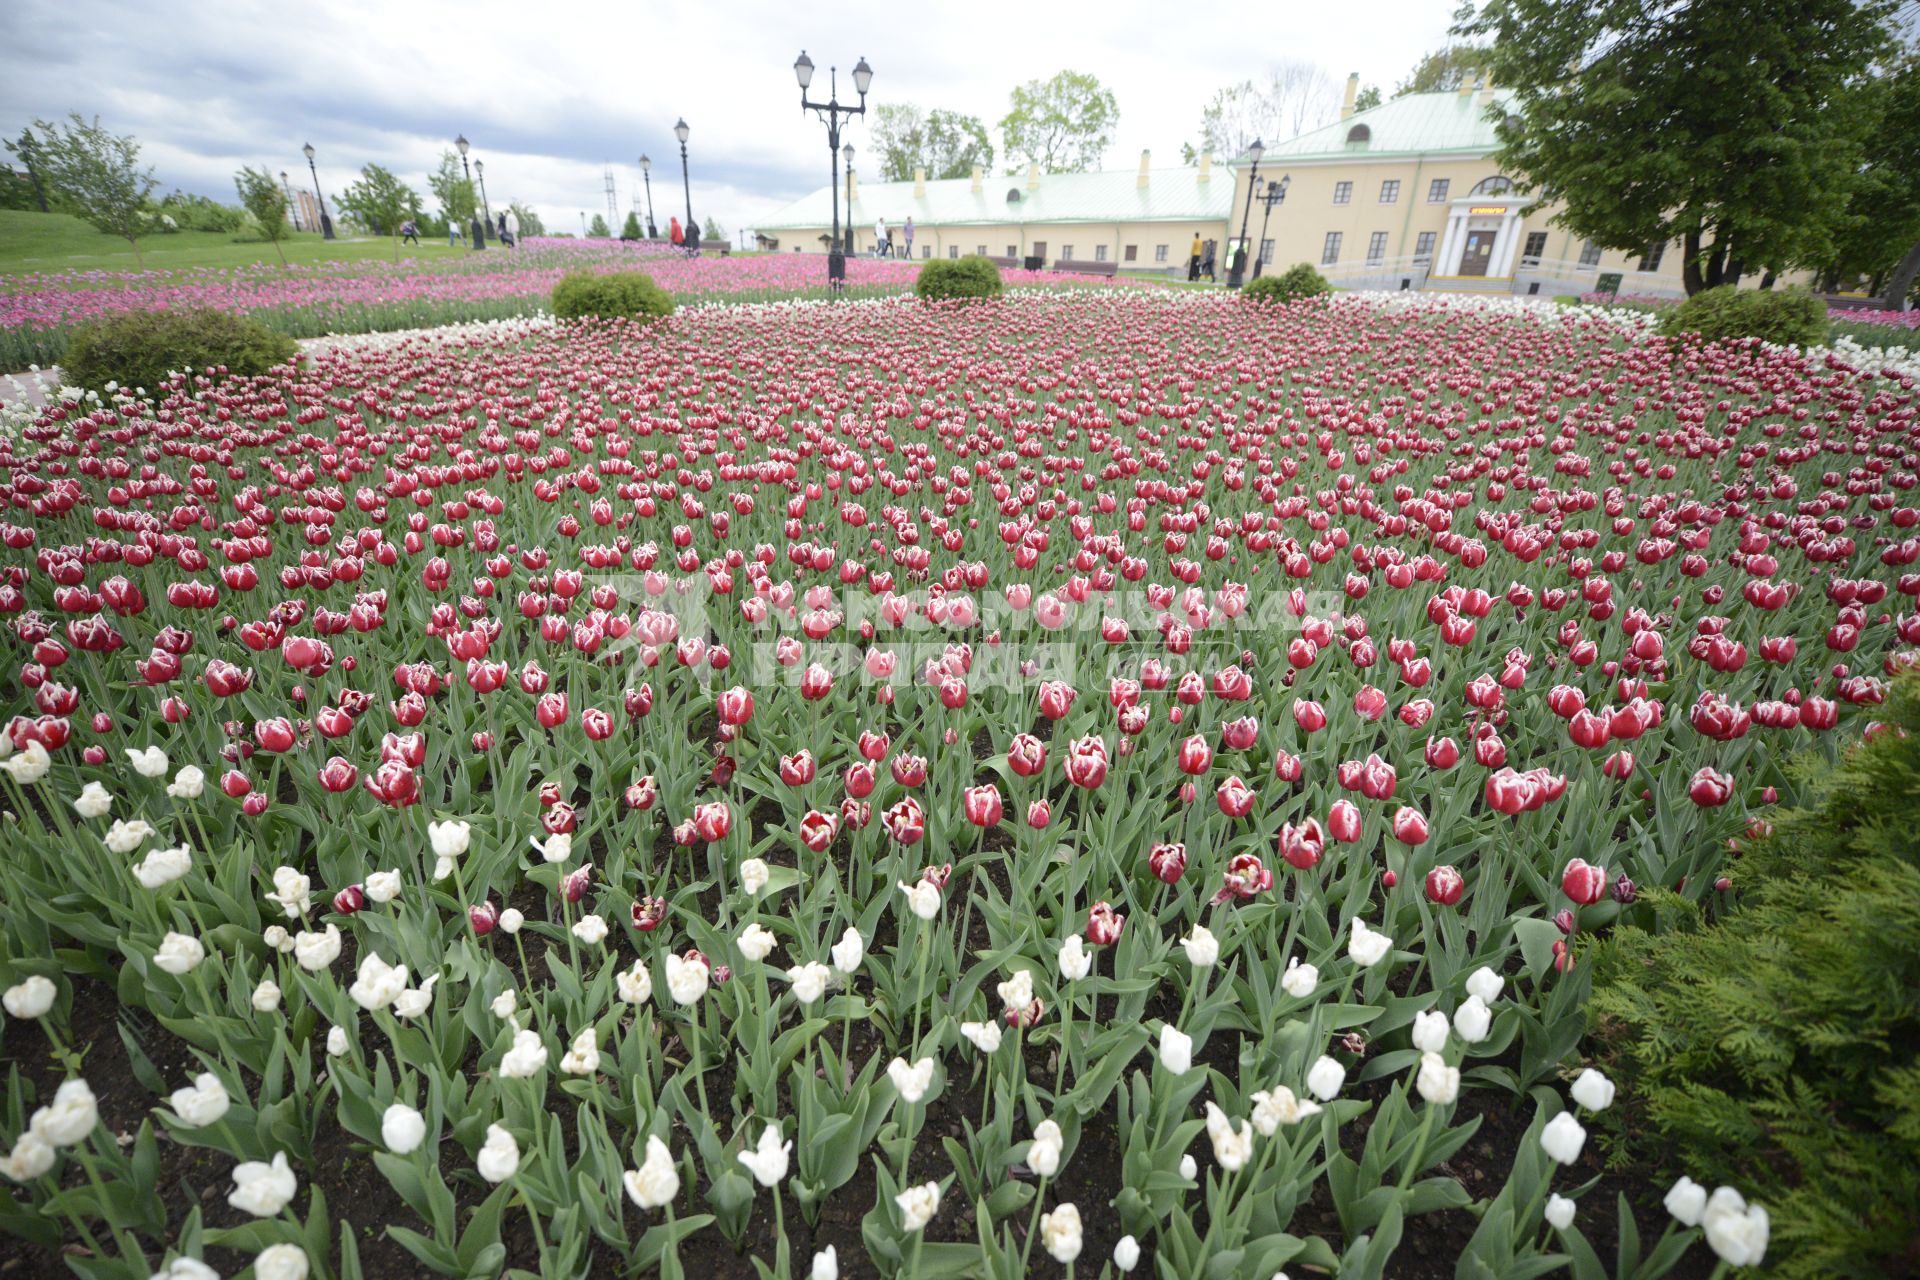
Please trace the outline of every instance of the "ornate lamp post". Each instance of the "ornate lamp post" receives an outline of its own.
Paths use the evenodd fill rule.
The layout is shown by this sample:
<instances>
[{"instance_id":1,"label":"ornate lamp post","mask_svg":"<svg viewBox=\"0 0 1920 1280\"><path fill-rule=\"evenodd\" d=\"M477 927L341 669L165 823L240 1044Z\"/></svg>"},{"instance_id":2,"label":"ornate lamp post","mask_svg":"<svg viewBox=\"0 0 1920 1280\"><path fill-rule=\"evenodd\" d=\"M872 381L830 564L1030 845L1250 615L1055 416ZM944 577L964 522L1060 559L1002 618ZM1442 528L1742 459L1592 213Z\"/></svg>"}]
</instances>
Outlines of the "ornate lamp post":
<instances>
[{"instance_id":1,"label":"ornate lamp post","mask_svg":"<svg viewBox=\"0 0 1920 1280\"><path fill-rule=\"evenodd\" d=\"M855 147L849 142L843 147L843 155L846 163L847 215L844 240L846 256L854 256L854 220L853 213L854 179L853 167Z\"/></svg>"},{"instance_id":2,"label":"ornate lamp post","mask_svg":"<svg viewBox=\"0 0 1920 1280\"><path fill-rule=\"evenodd\" d=\"M280 173L283 185L283 192L287 202L289 214L295 231L301 230L299 212L291 194L289 176L283 169Z\"/></svg>"},{"instance_id":3,"label":"ornate lamp post","mask_svg":"<svg viewBox=\"0 0 1920 1280\"><path fill-rule=\"evenodd\" d=\"M1231 289L1241 288L1243 282L1246 253L1246 239L1254 190L1258 182L1258 164L1264 152L1264 146L1257 138L1247 150L1252 163L1249 179L1248 197L1243 214L1243 221L1239 238L1239 247L1231 263L1227 285Z\"/></svg>"},{"instance_id":4,"label":"ornate lamp post","mask_svg":"<svg viewBox=\"0 0 1920 1280\"><path fill-rule=\"evenodd\" d=\"M335 238L333 227L329 216L325 208L324 201L317 178L317 169L315 165L315 149L310 142L303 146L303 153L308 160L318 206L321 228L324 240L330 241Z\"/></svg>"},{"instance_id":5,"label":"ornate lamp post","mask_svg":"<svg viewBox=\"0 0 1920 1280\"><path fill-rule=\"evenodd\" d=\"M639 158L639 164L642 170L647 202L647 238L651 240L659 238L655 222L650 189L650 171L651 161L647 155L643 154Z\"/></svg>"},{"instance_id":6,"label":"ornate lamp post","mask_svg":"<svg viewBox=\"0 0 1920 1280\"><path fill-rule=\"evenodd\" d=\"M828 274L831 287L842 287L845 279L845 252L842 248L839 212L839 174L841 118L866 114L865 100L874 73L863 56L853 69L854 84L860 100L859 106L843 106L837 102L837 68L830 68L830 90L828 100L823 103L810 100L806 95L814 73L814 65L804 50L793 67L801 90L803 111L812 110L828 125L830 161L835 170L832 174L833 208L832 246L828 256ZM849 193L849 222L851 218L851 198Z\"/></svg>"},{"instance_id":7,"label":"ornate lamp post","mask_svg":"<svg viewBox=\"0 0 1920 1280\"><path fill-rule=\"evenodd\" d=\"M683 118L679 118L674 128L675 135L679 142L683 166L683 188L686 202L687 220L683 236L683 247L690 244L692 253L697 255L699 251L700 233L691 208L690 181L688 165L687 141L691 130Z\"/></svg>"},{"instance_id":8,"label":"ornate lamp post","mask_svg":"<svg viewBox=\"0 0 1920 1280\"><path fill-rule=\"evenodd\" d=\"M484 167L483 162L476 159L474 163L474 169L478 177L483 205L483 212L486 224L491 228L494 224L491 218L490 206L487 200L484 178Z\"/></svg>"},{"instance_id":9,"label":"ornate lamp post","mask_svg":"<svg viewBox=\"0 0 1920 1280\"><path fill-rule=\"evenodd\" d=\"M471 251L479 251L485 248L485 229L480 220L479 211L475 210L471 219L469 232L471 241L470 247ZM463 135L457 135L455 144L461 158L466 178L471 188L473 181L472 167L468 162L469 142Z\"/></svg>"},{"instance_id":10,"label":"ornate lamp post","mask_svg":"<svg viewBox=\"0 0 1920 1280\"><path fill-rule=\"evenodd\" d=\"M1265 242L1268 223L1274 208L1284 202L1290 182L1290 175L1284 175L1278 182L1269 181L1260 200L1264 207L1261 242ZM1252 274L1252 278L1260 278L1262 266L1262 256L1256 251Z\"/></svg>"}]
</instances>

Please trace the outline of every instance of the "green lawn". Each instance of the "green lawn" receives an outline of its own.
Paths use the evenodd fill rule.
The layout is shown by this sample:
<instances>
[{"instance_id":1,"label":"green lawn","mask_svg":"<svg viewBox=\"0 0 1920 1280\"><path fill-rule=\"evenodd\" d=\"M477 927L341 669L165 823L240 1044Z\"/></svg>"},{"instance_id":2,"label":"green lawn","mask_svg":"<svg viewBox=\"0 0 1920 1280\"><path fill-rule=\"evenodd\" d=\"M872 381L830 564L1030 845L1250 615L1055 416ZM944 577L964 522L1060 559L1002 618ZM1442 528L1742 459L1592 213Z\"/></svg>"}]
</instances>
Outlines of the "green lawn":
<instances>
[{"instance_id":1,"label":"green lawn","mask_svg":"<svg viewBox=\"0 0 1920 1280\"><path fill-rule=\"evenodd\" d=\"M0 210L0 275L86 270L135 270L139 266L128 242L102 233L72 215ZM141 248L146 268L155 270L194 267L228 267L278 262L273 245L265 242L235 242L231 236L218 233L185 231L142 238ZM283 239L281 247L290 264L334 260L393 259L394 246L390 238L325 241L317 234L302 234ZM441 257L465 254L465 248L450 248L442 241L424 240L420 246L402 246L401 256Z\"/></svg>"}]
</instances>

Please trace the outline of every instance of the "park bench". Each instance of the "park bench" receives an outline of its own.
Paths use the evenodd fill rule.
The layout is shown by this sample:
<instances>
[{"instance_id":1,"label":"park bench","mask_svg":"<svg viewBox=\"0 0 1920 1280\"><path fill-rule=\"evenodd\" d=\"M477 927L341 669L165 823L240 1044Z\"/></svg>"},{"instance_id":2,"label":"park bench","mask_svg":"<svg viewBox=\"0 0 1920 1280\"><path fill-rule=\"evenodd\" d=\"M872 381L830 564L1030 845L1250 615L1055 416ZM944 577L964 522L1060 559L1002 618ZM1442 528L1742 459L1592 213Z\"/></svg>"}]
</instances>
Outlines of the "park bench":
<instances>
[{"instance_id":1,"label":"park bench","mask_svg":"<svg viewBox=\"0 0 1920 1280\"><path fill-rule=\"evenodd\" d=\"M1002 270L1009 270L1018 268L1021 264L1019 258L1014 256L995 256L991 255L986 259Z\"/></svg>"},{"instance_id":2,"label":"park bench","mask_svg":"<svg viewBox=\"0 0 1920 1280\"><path fill-rule=\"evenodd\" d=\"M1117 275L1118 263L1111 261L1102 261L1059 259L1054 262L1052 269L1057 272L1094 275L1112 278Z\"/></svg>"}]
</instances>

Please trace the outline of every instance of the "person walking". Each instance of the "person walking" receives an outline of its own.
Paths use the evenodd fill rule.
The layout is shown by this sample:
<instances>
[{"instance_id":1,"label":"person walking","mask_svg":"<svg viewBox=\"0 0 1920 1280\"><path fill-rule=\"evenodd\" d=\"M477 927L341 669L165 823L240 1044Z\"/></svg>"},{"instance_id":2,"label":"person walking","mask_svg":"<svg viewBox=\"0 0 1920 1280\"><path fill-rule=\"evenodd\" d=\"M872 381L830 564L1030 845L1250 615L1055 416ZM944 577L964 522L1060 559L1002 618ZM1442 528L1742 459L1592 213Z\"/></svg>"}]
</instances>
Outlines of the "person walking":
<instances>
[{"instance_id":1,"label":"person walking","mask_svg":"<svg viewBox=\"0 0 1920 1280\"><path fill-rule=\"evenodd\" d=\"M887 257L890 249L890 234L883 217L877 217L874 225L875 245L875 257Z\"/></svg>"},{"instance_id":2,"label":"person walking","mask_svg":"<svg viewBox=\"0 0 1920 1280\"><path fill-rule=\"evenodd\" d=\"M417 224L413 218L407 218L401 225L401 236L403 244L408 243L419 244Z\"/></svg>"},{"instance_id":3,"label":"person walking","mask_svg":"<svg viewBox=\"0 0 1920 1280\"><path fill-rule=\"evenodd\" d=\"M1188 276L1189 282L1197 282L1199 278L1202 260L1203 248L1203 240L1197 232L1193 239L1190 249Z\"/></svg>"},{"instance_id":4,"label":"person walking","mask_svg":"<svg viewBox=\"0 0 1920 1280\"><path fill-rule=\"evenodd\" d=\"M464 244L464 231L461 225L456 219L448 218L448 247L455 247Z\"/></svg>"},{"instance_id":5,"label":"person walking","mask_svg":"<svg viewBox=\"0 0 1920 1280\"><path fill-rule=\"evenodd\" d=\"M505 216L508 247L517 247L518 240L520 235L520 221L511 206Z\"/></svg>"},{"instance_id":6,"label":"person walking","mask_svg":"<svg viewBox=\"0 0 1920 1280\"><path fill-rule=\"evenodd\" d=\"M904 249L904 258L912 259L912 253L914 234L914 224L910 215L905 221L902 230Z\"/></svg>"},{"instance_id":7,"label":"person walking","mask_svg":"<svg viewBox=\"0 0 1920 1280\"><path fill-rule=\"evenodd\" d=\"M670 218L669 239L672 245L679 247L684 245L685 239L683 230L676 214Z\"/></svg>"},{"instance_id":8,"label":"person walking","mask_svg":"<svg viewBox=\"0 0 1920 1280\"><path fill-rule=\"evenodd\" d=\"M1216 266L1217 242L1210 238L1205 241L1203 255L1202 270L1210 282L1217 283Z\"/></svg>"}]
</instances>

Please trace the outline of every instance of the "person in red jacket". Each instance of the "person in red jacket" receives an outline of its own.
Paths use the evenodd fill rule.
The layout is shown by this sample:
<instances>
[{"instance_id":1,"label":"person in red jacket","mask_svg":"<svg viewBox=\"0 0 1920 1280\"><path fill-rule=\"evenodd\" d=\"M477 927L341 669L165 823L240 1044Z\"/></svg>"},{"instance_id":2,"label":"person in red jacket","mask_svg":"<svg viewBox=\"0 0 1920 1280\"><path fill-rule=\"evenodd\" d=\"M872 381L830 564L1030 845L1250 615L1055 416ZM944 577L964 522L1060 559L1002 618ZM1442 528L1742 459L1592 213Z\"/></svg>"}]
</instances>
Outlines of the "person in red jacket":
<instances>
[{"instance_id":1,"label":"person in red jacket","mask_svg":"<svg viewBox=\"0 0 1920 1280\"><path fill-rule=\"evenodd\" d=\"M670 242L677 246L684 245L684 232L676 216L670 219Z\"/></svg>"}]
</instances>

